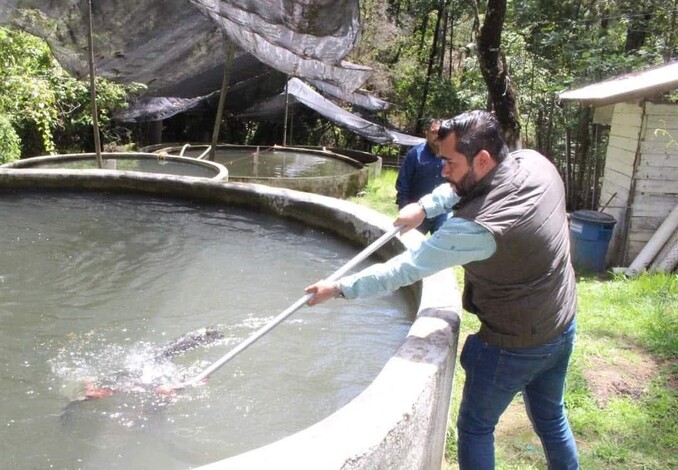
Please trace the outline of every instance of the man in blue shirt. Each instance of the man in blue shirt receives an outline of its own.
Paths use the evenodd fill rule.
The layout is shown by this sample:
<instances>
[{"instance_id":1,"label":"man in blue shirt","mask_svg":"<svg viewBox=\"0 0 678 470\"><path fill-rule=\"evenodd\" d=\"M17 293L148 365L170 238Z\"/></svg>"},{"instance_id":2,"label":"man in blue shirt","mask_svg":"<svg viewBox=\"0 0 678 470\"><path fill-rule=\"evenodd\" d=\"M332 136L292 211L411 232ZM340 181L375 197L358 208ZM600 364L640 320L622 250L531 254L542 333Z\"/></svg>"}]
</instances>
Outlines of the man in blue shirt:
<instances>
[{"instance_id":1,"label":"man in blue shirt","mask_svg":"<svg viewBox=\"0 0 678 470\"><path fill-rule=\"evenodd\" d=\"M436 156L438 150L437 135L440 124L440 119L430 119L427 124L425 135L426 141L412 148L408 151L399 171L395 186L397 191L396 203L400 209L411 203L417 202L421 197L432 192L436 187L445 183L442 173L443 161ZM436 217L426 219L417 229L424 234L433 233L440 227L446 218L446 214L442 214Z\"/></svg>"},{"instance_id":2,"label":"man in blue shirt","mask_svg":"<svg viewBox=\"0 0 678 470\"><path fill-rule=\"evenodd\" d=\"M554 166L536 151L525 150L509 153L500 124L493 115L484 111L472 111L442 122L439 132L440 154L444 162L443 175L449 183L403 208L394 222L408 230L416 227L426 218L450 212L450 216L438 231L415 248L334 282L320 281L306 288L305 292L314 295L307 304L314 305L334 297L357 298L389 292L453 265L462 265L465 271L464 308L477 316L481 324L479 332L468 336L460 355L460 364L467 373L457 422L458 438L458 463L461 470L490 470L494 468L494 431L500 417L517 393L522 393L527 413L541 440L549 469L579 469L576 445L564 408L565 379L576 331L576 283L571 263L563 181Z\"/></svg>"}]
</instances>

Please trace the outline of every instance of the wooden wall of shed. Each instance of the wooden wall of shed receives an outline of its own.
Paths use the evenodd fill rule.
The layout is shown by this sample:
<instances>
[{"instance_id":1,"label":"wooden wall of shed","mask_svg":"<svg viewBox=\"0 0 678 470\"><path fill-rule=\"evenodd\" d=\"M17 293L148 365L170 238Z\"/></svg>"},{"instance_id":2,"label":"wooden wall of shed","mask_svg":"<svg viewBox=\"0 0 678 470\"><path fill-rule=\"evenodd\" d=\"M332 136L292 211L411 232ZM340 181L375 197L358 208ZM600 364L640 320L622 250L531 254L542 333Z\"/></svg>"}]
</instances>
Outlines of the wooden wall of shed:
<instances>
[{"instance_id":1,"label":"wooden wall of shed","mask_svg":"<svg viewBox=\"0 0 678 470\"><path fill-rule=\"evenodd\" d=\"M678 202L678 104L620 103L616 105L612 120L601 198L602 205L616 193L605 212L610 213L617 221L608 253L608 264L626 266L632 262Z\"/></svg>"},{"instance_id":2,"label":"wooden wall of shed","mask_svg":"<svg viewBox=\"0 0 678 470\"><path fill-rule=\"evenodd\" d=\"M627 210L631 188L643 114L643 108L634 103L619 103L614 106L605 163L603 181L599 200L601 205L608 203L604 211L614 217L617 222L614 228L608 251L607 261L608 265L621 265L624 254Z\"/></svg>"},{"instance_id":3,"label":"wooden wall of shed","mask_svg":"<svg viewBox=\"0 0 678 470\"><path fill-rule=\"evenodd\" d=\"M629 237L627 249L627 262L631 263L678 203L678 104L656 104L649 102L646 105L645 119L640 144L640 160L635 172L635 188L631 210Z\"/></svg>"}]
</instances>

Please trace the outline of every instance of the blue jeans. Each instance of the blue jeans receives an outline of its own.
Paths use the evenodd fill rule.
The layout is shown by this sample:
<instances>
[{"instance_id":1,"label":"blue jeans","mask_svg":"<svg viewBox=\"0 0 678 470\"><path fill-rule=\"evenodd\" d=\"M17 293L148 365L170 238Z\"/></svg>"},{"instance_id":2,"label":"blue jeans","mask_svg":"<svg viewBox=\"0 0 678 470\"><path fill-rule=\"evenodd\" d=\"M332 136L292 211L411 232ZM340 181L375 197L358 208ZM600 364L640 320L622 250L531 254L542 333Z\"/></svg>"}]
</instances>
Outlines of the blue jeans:
<instances>
[{"instance_id":1,"label":"blue jeans","mask_svg":"<svg viewBox=\"0 0 678 470\"><path fill-rule=\"evenodd\" d=\"M466 378L457 422L458 436L458 460L460 470L481 470L494 468L494 431L499 418L509 405L516 394L522 392L527 413L535 430L542 442L549 469L579 469L576 445L564 408L564 394L565 378L576 332L576 320L566 330L548 343L534 348L500 348L486 344L475 335L470 335L465 342L459 361L466 372Z\"/></svg>"}]
</instances>

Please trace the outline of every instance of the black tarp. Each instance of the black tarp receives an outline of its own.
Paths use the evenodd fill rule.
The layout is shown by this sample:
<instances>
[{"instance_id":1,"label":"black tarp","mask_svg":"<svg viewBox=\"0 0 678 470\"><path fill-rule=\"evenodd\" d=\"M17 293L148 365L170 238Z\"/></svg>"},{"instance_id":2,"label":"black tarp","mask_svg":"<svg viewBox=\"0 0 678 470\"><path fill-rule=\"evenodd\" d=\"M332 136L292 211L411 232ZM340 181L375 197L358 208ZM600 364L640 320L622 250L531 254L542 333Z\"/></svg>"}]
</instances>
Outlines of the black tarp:
<instances>
[{"instance_id":1,"label":"black tarp","mask_svg":"<svg viewBox=\"0 0 678 470\"><path fill-rule=\"evenodd\" d=\"M306 80L326 96L372 111L382 111L388 104L358 89L369 76L371 68L343 61L360 36L359 0L91 0L96 74L121 83L139 83L146 86L128 109L116 115L117 119L129 121L160 120L204 105L220 89L229 46L235 47L226 106L230 113L241 113L259 103L259 114L278 99L288 78L295 77ZM46 40L60 64L75 77L83 78L88 75L88 29L87 0L0 0L0 24L8 24ZM289 81L294 84L297 99L332 121L377 142L419 141L352 114L316 93L301 82Z\"/></svg>"},{"instance_id":2,"label":"black tarp","mask_svg":"<svg viewBox=\"0 0 678 470\"><path fill-rule=\"evenodd\" d=\"M425 140L422 138L408 135L401 133L377 123L372 122L333 103L302 81L296 78L288 80L287 91L277 95L267 100L260 102L238 114L238 117L264 119L284 113L285 107L291 103L300 103L312 109L334 123L364 137L369 141L382 144L390 143L409 146L419 144Z\"/></svg>"}]
</instances>

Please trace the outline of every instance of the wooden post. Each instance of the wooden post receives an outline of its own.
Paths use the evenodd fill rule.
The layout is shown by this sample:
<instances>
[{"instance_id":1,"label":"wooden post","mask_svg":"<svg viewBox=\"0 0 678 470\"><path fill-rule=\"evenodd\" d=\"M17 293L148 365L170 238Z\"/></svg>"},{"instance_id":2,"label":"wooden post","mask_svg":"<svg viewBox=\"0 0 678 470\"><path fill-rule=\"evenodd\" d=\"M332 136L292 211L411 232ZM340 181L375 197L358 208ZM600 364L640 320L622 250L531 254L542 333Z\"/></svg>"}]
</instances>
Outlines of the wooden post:
<instances>
[{"instance_id":1,"label":"wooden post","mask_svg":"<svg viewBox=\"0 0 678 470\"><path fill-rule=\"evenodd\" d=\"M211 146L208 159L211 161L215 161L215 153L218 142L218 140L226 94L227 94L234 55L234 51L235 47L232 41L228 40L228 44L225 65L223 78L218 107L213 130Z\"/></svg>"},{"instance_id":2,"label":"wooden post","mask_svg":"<svg viewBox=\"0 0 678 470\"><path fill-rule=\"evenodd\" d=\"M286 82L285 89L285 104L284 125L283 142L283 146L284 148L287 144L287 133L288 117L289 97L288 88L289 78L288 76L288 81Z\"/></svg>"},{"instance_id":3,"label":"wooden post","mask_svg":"<svg viewBox=\"0 0 678 470\"><path fill-rule=\"evenodd\" d=\"M89 61L90 83L91 107L91 111L93 123L94 141L96 156L97 167L100 169L103 167L103 163L101 153L101 147L98 120L98 114L96 102L95 74L94 65L93 38L93 31L92 8L91 0L88 0L88 37Z\"/></svg>"}]
</instances>

